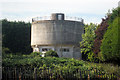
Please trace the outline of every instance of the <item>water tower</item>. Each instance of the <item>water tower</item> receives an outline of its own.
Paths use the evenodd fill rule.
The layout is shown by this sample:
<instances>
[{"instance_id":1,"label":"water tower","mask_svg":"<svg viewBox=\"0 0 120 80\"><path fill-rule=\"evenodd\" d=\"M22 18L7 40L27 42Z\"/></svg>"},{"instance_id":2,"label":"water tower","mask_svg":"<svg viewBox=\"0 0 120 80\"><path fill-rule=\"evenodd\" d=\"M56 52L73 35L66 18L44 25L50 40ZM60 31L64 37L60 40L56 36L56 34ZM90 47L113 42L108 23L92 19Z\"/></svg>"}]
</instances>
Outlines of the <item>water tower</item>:
<instances>
[{"instance_id":1,"label":"water tower","mask_svg":"<svg viewBox=\"0 0 120 80\"><path fill-rule=\"evenodd\" d=\"M31 45L33 49L33 52L40 52L45 53L47 51L51 50L51 49L57 52L58 56L61 57L78 58L80 58L81 60L80 46L79 42L83 39L82 38L81 36L83 32L84 34L84 26L83 19L77 19L75 16L73 20L70 16L69 19L67 16L65 19L65 15L62 13L53 13L48 20L46 17L40 17L34 18L32 19L31 36Z\"/></svg>"}]
</instances>

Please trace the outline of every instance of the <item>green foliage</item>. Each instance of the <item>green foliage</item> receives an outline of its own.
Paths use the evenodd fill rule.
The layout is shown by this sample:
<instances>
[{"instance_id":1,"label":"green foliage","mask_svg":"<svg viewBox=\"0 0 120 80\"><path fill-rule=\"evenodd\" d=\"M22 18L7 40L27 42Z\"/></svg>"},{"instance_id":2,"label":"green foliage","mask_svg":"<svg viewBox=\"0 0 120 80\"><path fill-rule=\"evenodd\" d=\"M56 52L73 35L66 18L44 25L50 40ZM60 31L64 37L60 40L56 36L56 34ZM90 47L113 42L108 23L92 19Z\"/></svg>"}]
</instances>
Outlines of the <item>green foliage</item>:
<instances>
[{"instance_id":1,"label":"green foliage","mask_svg":"<svg viewBox=\"0 0 120 80\"><path fill-rule=\"evenodd\" d=\"M41 57L42 53L40 52L33 52L29 55L31 56L35 56L33 57L37 56Z\"/></svg>"},{"instance_id":2,"label":"green foliage","mask_svg":"<svg viewBox=\"0 0 120 80\"><path fill-rule=\"evenodd\" d=\"M30 23L20 22L22 21L15 22L17 21L11 22L13 21L8 21L5 19L3 20L2 21L2 47L9 48L9 50L13 53L21 53L26 54L31 53L32 49L31 48L30 42L31 24Z\"/></svg>"},{"instance_id":3,"label":"green foliage","mask_svg":"<svg viewBox=\"0 0 120 80\"><path fill-rule=\"evenodd\" d=\"M99 27L98 26L98 30L97 28L95 32L96 34L96 39L94 41L94 46L93 50L94 48L94 53L97 54L97 55L99 59L99 60L104 61L110 62L119 63L120 57L119 59L120 54L119 50L120 50L119 46L120 44L119 42L120 38L118 35L120 35L119 30L120 30L119 25L120 27L120 18L119 20L120 14L120 7L118 8L116 8L112 10L112 12L111 14L109 10L109 14L108 12L107 16L104 20L103 18L102 21Z\"/></svg>"},{"instance_id":4,"label":"green foliage","mask_svg":"<svg viewBox=\"0 0 120 80\"><path fill-rule=\"evenodd\" d=\"M2 50L2 54L8 54L12 52L8 49L10 48L4 48L3 46Z\"/></svg>"},{"instance_id":5,"label":"green foliage","mask_svg":"<svg viewBox=\"0 0 120 80\"><path fill-rule=\"evenodd\" d=\"M10 52L9 48L4 48L3 46L2 51L2 58L6 57L7 54L11 54L11 50Z\"/></svg>"},{"instance_id":6,"label":"green foliage","mask_svg":"<svg viewBox=\"0 0 120 80\"><path fill-rule=\"evenodd\" d=\"M120 28L120 22L119 24L120 20L120 17L116 17L118 18L115 18L111 24L109 24L108 30L106 32L104 36L104 40L103 38L101 48L101 54L104 55L100 57L103 57L103 61L119 61L120 59L120 54L119 49L120 51L120 44L119 46L120 42L118 41L119 37L119 35L118 35L120 30L119 26Z\"/></svg>"},{"instance_id":7,"label":"green foliage","mask_svg":"<svg viewBox=\"0 0 120 80\"><path fill-rule=\"evenodd\" d=\"M56 52L52 50L49 51L48 50L45 54L45 57L49 57L47 56L52 57L58 57L58 56L57 52Z\"/></svg>"},{"instance_id":8,"label":"green foliage","mask_svg":"<svg viewBox=\"0 0 120 80\"><path fill-rule=\"evenodd\" d=\"M58 77L58 75L62 76L64 79L66 76L70 77L74 77L74 75L75 73L76 77L75 75L76 78L83 78L87 78L88 74L88 72L91 78L95 78L95 75L106 75L110 76L111 74L116 75L116 73L119 77L120 73L119 71L120 69L118 66L116 66L104 64L91 63L80 60L73 59L69 58L65 58L49 57L44 57L34 56L36 57L29 55L16 55L8 54L7 53L6 58L3 58L2 63L2 67L6 68L7 67L11 68L16 67L17 69L20 68L22 69L22 72L27 71L27 72L32 71L29 73L34 73L33 68L36 68L40 70L40 71L37 72L37 75L41 75L44 79L45 75L46 75L50 76L47 74L43 72L46 72L42 70L48 70L49 68L50 73L48 73L52 75L52 78ZM83 75L82 73L81 77L80 76L80 73L79 75L78 71L81 70L85 72ZM94 73L95 71L96 73L96 74ZM26 72L25 74L27 74Z\"/></svg>"},{"instance_id":9,"label":"green foliage","mask_svg":"<svg viewBox=\"0 0 120 80\"><path fill-rule=\"evenodd\" d=\"M109 23L108 21L109 25L108 30L106 32L104 36L104 39L102 40L101 51L100 55L99 56L100 60L105 61L107 61L119 63L120 57L120 50L119 52L120 48L120 40L119 42L120 38L119 36L120 34L119 32L120 30L119 26L120 28L120 7L117 8L112 10L112 13L107 16L110 16Z\"/></svg>"},{"instance_id":10,"label":"green foliage","mask_svg":"<svg viewBox=\"0 0 120 80\"><path fill-rule=\"evenodd\" d=\"M110 16L109 23L112 23L113 21L116 17L120 17L120 7L116 7L118 8L113 9L111 14L107 15Z\"/></svg>"},{"instance_id":11,"label":"green foliage","mask_svg":"<svg viewBox=\"0 0 120 80\"><path fill-rule=\"evenodd\" d=\"M93 47L93 43L95 38L95 32L93 31L95 31L97 26L96 25L91 23L90 25L86 25L85 28L85 34L82 34L82 39L84 39L80 42L81 52L82 53L86 55L87 55L87 59L91 61L94 61L93 56L95 56L93 53L93 49L92 51Z\"/></svg>"},{"instance_id":12,"label":"green foliage","mask_svg":"<svg viewBox=\"0 0 120 80\"><path fill-rule=\"evenodd\" d=\"M97 62L95 61L96 59L95 54L93 52L89 52L88 55L88 59L93 62Z\"/></svg>"}]
</instances>

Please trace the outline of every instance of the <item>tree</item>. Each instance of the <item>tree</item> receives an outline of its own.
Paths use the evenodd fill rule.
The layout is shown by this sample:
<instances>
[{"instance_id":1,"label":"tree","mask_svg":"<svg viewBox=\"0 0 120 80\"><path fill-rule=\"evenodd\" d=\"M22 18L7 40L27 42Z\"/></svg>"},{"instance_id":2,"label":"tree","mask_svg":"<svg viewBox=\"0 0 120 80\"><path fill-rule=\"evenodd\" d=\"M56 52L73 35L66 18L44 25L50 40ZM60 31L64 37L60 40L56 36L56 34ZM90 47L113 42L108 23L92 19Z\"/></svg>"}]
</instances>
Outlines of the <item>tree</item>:
<instances>
[{"instance_id":1,"label":"tree","mask_svg":"<svg viewBox=\"0 0 120 80\"><path fill-rule=\"evenodd\" d=\"M103 18L102 21L98 28L97 28L95 32L96 36L95 40L94 41L94 48L93 51L94 49L94 54L99 55L101 54L99 54L101 50L100 49L102 43L103 37L105 33L106 32L108 27L118 15L119 13L120 15L120 8L115 8L117 9L113 9L111 14L110 11L108 12L104 20Z\"/></svg>"},{"instance_id":2,"label":"tree","mask_svg":"<svg viewBox=\"0 0 120 80\"><path fill-rule=\"evenodd\" d=\"M30 38L31 34L31 24L30 23L20 22L22 21L15 22L17 21L11 22L13 21L8 21L5 19L3 20L2 21L2 47L9 48L9 50L13 53L21 53L26 54L31 53L32 49L31 48L30 42L31 36Z\"/></svg>"},{"instance_id":3,"label":"tree","mask_svg":"<svg viewBox=\"0 0 120 80\"><path fill-rule=\"evenodd\" d=\"M94 41L94 49L93 47L94 54L98 55L100 51L100 47L102 42L101 42L103 38L105 32L106 32L108 25L109 27L108 23L109 17L106 17L104 20L103 18L101 23L95 31L96 37Z\"/></svg>"},{"instance_id":4,"label":"tree","mask_svg":"<svg viewBox=\"0 0 120 80\"><path fill-rule=\"evenodd\" d=\"M120 7L115 9L114 9L111 14L108 24L109 24L109 26L106 32L105 33L104 37L102 41L101 48L100 46L101 51L99 55L99 57L102 61L115 62L119 62L120 58L120 36L119 38L120 32L119 33L120 29Z\"/></svg>"},{"instance_id":5,"label":"tree","mask_svg":"<svg viewBox=\"0 0 120 80\"><path fill-rule=\"evenodd\" d=\"M109 26L107 31L104 36L104 39L102 40L101 51L102 56L99 57L104 61L111 61L109 62L114 61L119 61L120 59L120 50L119 52L120 48L120 44L119 46L120 42L118 41L119 39L118 40L119 36L120 35L118 35L120 30L119 26L120 28L120 23L117 23L120 21L120 17L116 18L113 22L113 23L109 24L111 25Z\"/></svg>"},{"instance_id":6,"label":"tree","mask_svg":"<svg viewBox=\"0 0 120 80\"><path fill-rule=\"evenodd\" d=\"M82 34L82 39L84 39L80 42L81 52L82 54L86 55L86 59L91 60L89 61L93 61L96 59L92 56L96 56L93 54L93 45L95 37L95 31L97 27L95 24L90 23L90 25L88 25L84 26L85 30L85 32L86 33Z\"/></svg>"}]
</instances>

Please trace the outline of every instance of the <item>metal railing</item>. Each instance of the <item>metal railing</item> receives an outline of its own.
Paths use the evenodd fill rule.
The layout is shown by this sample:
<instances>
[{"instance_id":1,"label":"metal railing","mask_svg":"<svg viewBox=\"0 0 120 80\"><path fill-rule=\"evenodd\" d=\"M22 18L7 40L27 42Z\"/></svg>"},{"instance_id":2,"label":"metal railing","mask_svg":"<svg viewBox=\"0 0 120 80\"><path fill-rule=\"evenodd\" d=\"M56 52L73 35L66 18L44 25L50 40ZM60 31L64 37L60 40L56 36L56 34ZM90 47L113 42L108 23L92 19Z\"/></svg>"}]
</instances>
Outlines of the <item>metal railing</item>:
<instances>
[{"instance_id":1,"label":"metal railing","mask_svg":"<svg viewBox=\"0 0 120 80\"><path fill-rule=\"evenodd\" d=\"M43 20L51 20L51 16L41 16L43 17L38 17L32 18L32 22ZM75 21L82 22L83 22L83 19L82 18L74 17L65 16L65 20Z\"/></svg>"}]
</instances>

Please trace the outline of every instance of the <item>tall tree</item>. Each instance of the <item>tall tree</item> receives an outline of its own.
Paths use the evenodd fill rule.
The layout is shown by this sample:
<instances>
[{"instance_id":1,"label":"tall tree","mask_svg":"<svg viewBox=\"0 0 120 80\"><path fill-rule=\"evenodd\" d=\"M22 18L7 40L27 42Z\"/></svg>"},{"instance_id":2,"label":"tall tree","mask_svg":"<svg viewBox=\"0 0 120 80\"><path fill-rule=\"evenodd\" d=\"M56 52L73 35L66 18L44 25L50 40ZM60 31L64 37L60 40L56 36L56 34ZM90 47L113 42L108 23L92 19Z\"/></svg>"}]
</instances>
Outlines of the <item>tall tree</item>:
<instances>
[{"instance_id":1,"label":"tall tree","mask_svg":"<svg viewBox=\"0 0 120 80\"><path fill-rule=\"evenodd\" d=\"M104 20L103 18L101 23L95 31L96 37L94 41L94 49L93 47L94 54L98 55L99 51L100 53L100 48L105 31L106 32L108 25L109 27L108 23L109 17L106 17Z\"/></svg>"},{"instance_id":2,"label":"tall tree","mask_svg":"<svg viewBox=\"0 0 120 80\"><path fill-rule=\"evenodd\" d=\"M119 30L120 32L120 8L115 8L117 9L114 9L109 21L109 26L107 31L106 32L102 41L101 47L101 51L99 56L101 60L106 61L110 61L110 62L114 61L118 61L119 63L120 57L120 40L119 42L120 38L119 34L120 36Z\"/></svg>"},{"instance_id":3,"label":"tall tree","mask_svg":"<svg viewBox=\"0 0 120 80\"><path fill-rule=\"evenodd\" d=\"M13 21L15 22L9 21L8 22L5 18L3 21L2 19L2 44L3 42L2 46L8 48L9 48L9 50L13 53L22 53L27 54L31 52L30 40L31 38L30 39L31 31L31 25L32 24L23 22L17 21L19 22Z\"/></svg>"},{"instance_id":4,"label":"tall tree","mask_svg":"<svg viewBox=\"0 0 120 80\"><path fill-rule=\"evenodd\" d=\"M84 26L85 32L86 33L82 34L82 39L84 39L80 42L81 52L82 54L86 55L86 59L91 60L89 61L94 61L94 57L92 57L96 55L93 54L93 45L95 37L95 31L97 26L94 24L90 23L90 25L88 25Z\"/></svg>"}]
</instances>

